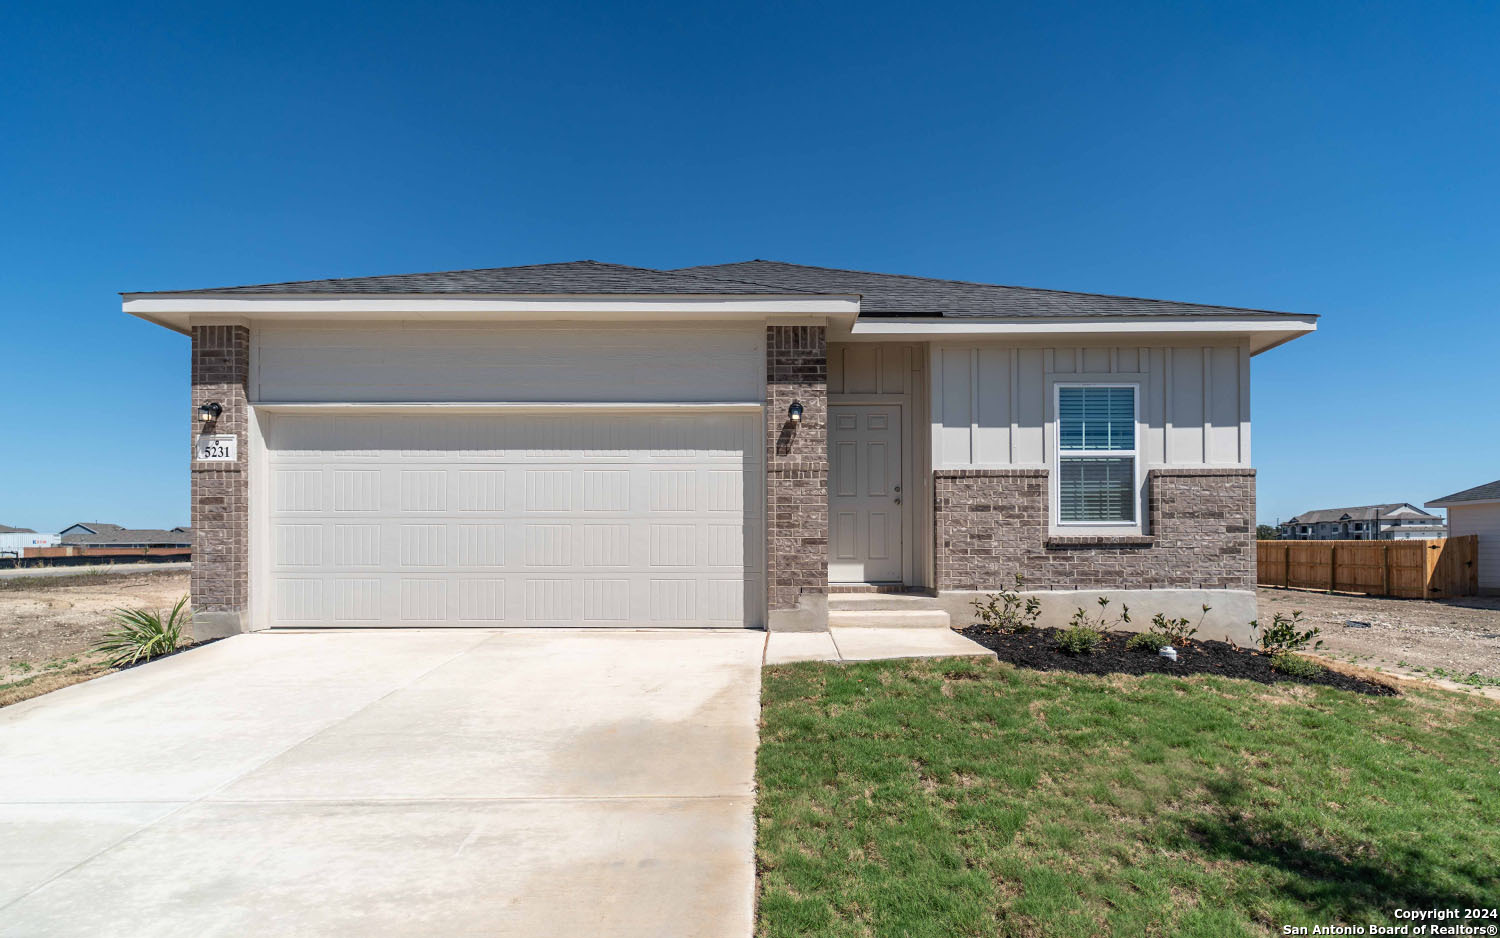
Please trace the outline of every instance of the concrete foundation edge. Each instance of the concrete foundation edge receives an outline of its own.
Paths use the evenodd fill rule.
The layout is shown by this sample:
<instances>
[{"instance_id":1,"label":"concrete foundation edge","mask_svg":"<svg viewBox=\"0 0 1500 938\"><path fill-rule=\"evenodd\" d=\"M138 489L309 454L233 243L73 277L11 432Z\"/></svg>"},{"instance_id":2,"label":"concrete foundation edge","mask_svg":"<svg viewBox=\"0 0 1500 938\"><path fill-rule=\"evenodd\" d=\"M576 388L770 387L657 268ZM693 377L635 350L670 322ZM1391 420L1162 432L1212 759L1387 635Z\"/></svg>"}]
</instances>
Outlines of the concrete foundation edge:
<instances>
[{"instance_id":1,"label":"concrete foundation edge","mask_svg":"<svg viewBox=\"0 0 1500 938\"><path fill-rule=\"evenodd\" d=\"M767 618L767 631L788 632L820 632L828 630L828 596L822 593L804 593L798 597L796 606L791 609L770 609Z\"/></svg>"},{"instance_id":2,"label":"concrete foundation edge","mask_svg":"<svg viewBox=\"0 0 1500 938\"><path fill-rule=\"evenodd\" d=\"M192 620L193 637L198 640L222 638L249 631L244 613L236 611L195 611Z\"/></svg>"},{"instance_id":3,"label":"concrete foundation edge","mask_svg":"<svg viewBox=\"0 0 1500 938\"><path fill-rule=\"evenodd\" d=\"M1129 606L1132 622L1121 630L1142 631L1150 628L1152 617L1159 612L1170 618L1187 617L1192 624L1202 619L1197 638L1230 641L1242 646L1254 644L1249 623L1257 617L1256 595L1253 591L1200 589L1158 589L1154 590L1065 590L1025 591L1020 595L1039 598L1042 605L1039 627L1066 627L1078 607L1083 607L1092 615L1098 611L1097 600L1101 596L1110 598L1109 615L1115 618L1123 606ZM962 628L975 622L972 600L990 595L990 591L940 591L936 601L950 615L954 628ZM1206 615L1202 609L1204 605L1212 607Z\"/></svg>"}]
</instances>

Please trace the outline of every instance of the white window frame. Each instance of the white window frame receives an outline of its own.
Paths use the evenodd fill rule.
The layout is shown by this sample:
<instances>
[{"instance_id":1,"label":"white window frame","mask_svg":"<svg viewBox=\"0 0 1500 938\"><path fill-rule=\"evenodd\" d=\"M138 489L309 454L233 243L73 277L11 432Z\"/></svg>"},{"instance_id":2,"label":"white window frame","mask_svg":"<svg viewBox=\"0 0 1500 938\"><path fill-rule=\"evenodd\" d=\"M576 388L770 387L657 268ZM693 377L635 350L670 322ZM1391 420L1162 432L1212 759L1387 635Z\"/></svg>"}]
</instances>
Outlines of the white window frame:
<instances>
[{"instance_id":1,"label":"white window frame","mask_svg":"<svg viewBox=\"0 0 1500 938\"><path fill-rule=\"evenodd\" d=\"M1142 444L1143 430L1140 405L1141 391L1139 381L1054 381L1052 393L1051 445L1049 472L1051 477L1050 496L1051 527L1072 532L1093 529L1107 529L1113 531L1144 531L1144 522L1142 515ZM1060 507L1061 485L1061 462L1064 457L1061 447L1061 429L1060 398L1062 388L1129 388L1132 392L1135 430L1133 436L1134 446L1133 450L1068 450L1065 458L1087 458L1092 457L1117 458L1128 456L1133 460L1133 521L1062 521Z\"/></svg>"}]
</instances>

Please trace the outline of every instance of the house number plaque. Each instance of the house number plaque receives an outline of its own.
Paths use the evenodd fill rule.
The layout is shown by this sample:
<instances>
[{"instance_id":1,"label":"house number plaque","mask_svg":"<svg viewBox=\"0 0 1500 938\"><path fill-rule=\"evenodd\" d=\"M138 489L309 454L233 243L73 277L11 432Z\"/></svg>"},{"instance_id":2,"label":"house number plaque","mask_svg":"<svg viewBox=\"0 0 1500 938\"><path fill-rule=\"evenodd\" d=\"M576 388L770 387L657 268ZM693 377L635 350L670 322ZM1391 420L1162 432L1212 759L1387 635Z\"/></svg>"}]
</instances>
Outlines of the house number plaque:
<instances>
[{"instance_id":1,"label":"house number plaque","mask_svg":"<svg viewBox=\"0 0 1500 938\"><path fill-rule=\"evenodd\" d=\"M233 435L201 435L197 440L195 448L195 460L205 462L234 462L237 458L237 437Z\"/></svg>"}]
</instances>

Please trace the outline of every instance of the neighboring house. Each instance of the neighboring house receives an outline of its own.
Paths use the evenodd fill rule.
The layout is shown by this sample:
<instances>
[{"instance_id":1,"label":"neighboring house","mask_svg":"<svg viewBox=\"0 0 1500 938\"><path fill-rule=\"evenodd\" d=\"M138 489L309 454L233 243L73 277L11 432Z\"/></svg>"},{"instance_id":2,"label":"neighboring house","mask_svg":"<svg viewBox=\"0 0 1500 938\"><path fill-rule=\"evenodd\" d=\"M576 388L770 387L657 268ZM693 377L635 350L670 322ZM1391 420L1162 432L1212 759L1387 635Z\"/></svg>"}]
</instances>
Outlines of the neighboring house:
<instances>
[{"instance_id":1,"label":"neighboring house","mask_svg":"<svg viewBox=\"0 0 1500 938\"><path fill-rule=\"evenodd\" d=\"M0 525L0 558L22 556L26 548L47 547L59 544L59 536L54 534L40 534L31 529Z\"/></svg>"},{"instance_id":2,"label":"neighboring house","mask_svg":"<svg viewBox=\"0 0 1500 938\"><path fill-rule=\"evenodd\" d=\"M96 522L72 524L60 532L62 545L68 546L99 548L192 548L190 528L178 527L168 530L154 529L129 529L119 525Z\"/></svg>"},{"instance_id":3,"label":"neighboring house","mask_svg":"<svg viewBox=\"0 0 1500 938\"><path fill-rule=\"evenodd\" d=\"M1386 504L1311 511L1302 513L1280 524L1281 538L1289 540L1392 540L1442 538L1446 536L1446 527L1441 517L1426 512L1409 503Z\"/></svg>"},{"instance_id":4,"label":"neighboring house","mask_svg":"<svg viewBox=\"0 0 1500 938\"><path fill-rule=\"evenodd\" d=\"M1451 536L1478 535L1478 586L1481 593L1500 594L1500 479L1427 502L1425 507L1446 509L1448 513L1448 528Z\"/></svg>"},{"instance_id":5,"label":"neighboring house","mask_svg":"<svg viewBox=\"0 0 1500 938\"><path fill-rule=\"evenodd\" d=\"M199 634L278 626L707 626L824 629L830 592L909 589L965 614L970 596L1010 584L1018 572L1063 618L1093 590L1142 598L1136 610L1214 607L1213 620L1226 626L1255 618L1254 479L1250 451L1251 357L1316 329L1313 316L760 262L660 271L585 261L533 266L123 295L125 311L192 337L192 524L197 536L192 587Z\"/></svg>"}]
</instances>

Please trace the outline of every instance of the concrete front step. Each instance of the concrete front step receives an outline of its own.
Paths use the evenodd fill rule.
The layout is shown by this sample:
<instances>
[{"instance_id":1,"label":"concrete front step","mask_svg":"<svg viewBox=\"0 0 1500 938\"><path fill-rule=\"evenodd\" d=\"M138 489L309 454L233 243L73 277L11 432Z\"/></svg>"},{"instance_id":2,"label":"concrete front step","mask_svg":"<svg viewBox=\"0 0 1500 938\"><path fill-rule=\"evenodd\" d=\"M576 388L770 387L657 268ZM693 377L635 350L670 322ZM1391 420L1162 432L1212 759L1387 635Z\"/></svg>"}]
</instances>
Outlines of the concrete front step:
<instances>
[{"instance_id":1,"label":"concrete front step","mask_svg":"<svg viewBox=\"0 0 1500 938\"><path fill-rule=\"evenodd\" d=\"M889 611L934 610L940 608L936 597L917 593L839 593L835 592L828 595L828 607L830 611Z\"/></svg>"},{"instance_id":2,"label":"concrete front step","mask_svg":"<svg viewBox=\"0 0 1500 938\"><path fill-rule=\"evenodd\" d=\"M951 626L951 620L947 612L940 609L902 608L898 609L830 608L828 615L829 628L929 628L946 629Z\"/></svg>"}]
</instances>

